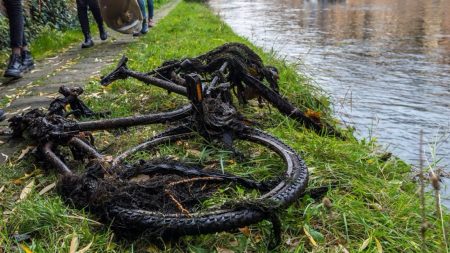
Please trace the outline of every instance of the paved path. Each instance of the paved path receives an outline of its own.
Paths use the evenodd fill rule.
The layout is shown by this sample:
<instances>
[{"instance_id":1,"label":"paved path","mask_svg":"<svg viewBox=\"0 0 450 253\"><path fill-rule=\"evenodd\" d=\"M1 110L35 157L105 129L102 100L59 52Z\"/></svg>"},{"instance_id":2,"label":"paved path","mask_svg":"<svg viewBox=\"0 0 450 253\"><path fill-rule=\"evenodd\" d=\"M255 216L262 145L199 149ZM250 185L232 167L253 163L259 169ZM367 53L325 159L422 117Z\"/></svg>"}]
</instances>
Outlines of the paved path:
<instances>
[{"instance_id":1,"label":"paved path","mask_svg":"<svg viewBox=\"0 0 450 253\"><path fill-rule=\"evenodd\" d=\"M122 51L131 43L137 39L130 35L122 34L109 30L110 37L107 41L103 42L98 39L95 40L95 47L87 49L81 49L79 43L72 45L57 56L37 62L35 69L17 81L9 82L5 79L0 79L0 99L7 98L10 102L5 109L8 118L26 111L32 108L44 107L47 108L51 100L58 96L57 92L60 85L73 86L82 86L87 83L94 77L98 76L104 67L114 63L122 55ZM0 164L6 162L6 156L10 156L22 149L24 144L16 141L12 141L0 136ZM154 19L156 23L168 14L181 0L173 0L156 11ZM0 129L4 129L7 124L6 120L0 123Z\"/></svg>"}]
</instances>

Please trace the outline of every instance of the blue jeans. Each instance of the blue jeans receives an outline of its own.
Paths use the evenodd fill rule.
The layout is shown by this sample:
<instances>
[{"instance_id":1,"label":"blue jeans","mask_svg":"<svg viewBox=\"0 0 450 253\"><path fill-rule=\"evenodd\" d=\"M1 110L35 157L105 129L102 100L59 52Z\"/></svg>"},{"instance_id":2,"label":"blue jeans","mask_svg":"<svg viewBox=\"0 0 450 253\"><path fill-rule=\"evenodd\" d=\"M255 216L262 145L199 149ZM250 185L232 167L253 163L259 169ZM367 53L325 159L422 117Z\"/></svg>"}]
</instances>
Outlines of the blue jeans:
<instances>
[{"instance_id":1,"label":"blue jeans","mask_svg":"<svg viewBox=\"0 0 450 253\"><path fill-rule=\"evenodd\" d=\"M144 0L138 0L138 2L142 15L145 20L147 20L147 16L149 19L152 19L154 15L154 7L153 0L147 0L148 14L148 17L145 10L145 4Z\"/></svg>"},{"instance_id":2,"label":"blue jeans","mask_svg":"<svg viewBox=\"0 0 450 253\"><path fill-rule=\"evenodd\" d=\"M142 15L144 19L145 22L147 20L147 16L145 8L145 4L144 0L139 0L136 2L138 2Z\"/></svg>"},{"instance_id":3,"label":"blue jeans","mask_svg":"<svg viewBox=\"0 0 450 253\"><path fill-rule=\"evenodd\" d=\"M148 13L149 19L153 19L154 13L154 7L153 0L147 0Z\"/></svg>"}]
</instances>

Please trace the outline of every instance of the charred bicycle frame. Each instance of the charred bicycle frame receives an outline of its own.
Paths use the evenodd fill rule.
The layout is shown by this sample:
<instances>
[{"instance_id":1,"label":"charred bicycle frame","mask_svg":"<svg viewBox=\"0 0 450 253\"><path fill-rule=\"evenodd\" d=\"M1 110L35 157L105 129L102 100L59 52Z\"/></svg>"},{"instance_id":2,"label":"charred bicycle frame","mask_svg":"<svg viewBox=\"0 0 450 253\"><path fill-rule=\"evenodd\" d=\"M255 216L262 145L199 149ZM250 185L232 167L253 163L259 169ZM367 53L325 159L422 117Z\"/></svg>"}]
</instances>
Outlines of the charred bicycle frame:
<instances>
[{"instance_id":1,"label":"charred bicycle frame","mask_svg":"<svg viewBox=\"0 0 450 253\"><path fill-rule=\"evenodd\" d=\"M342 138L341 133L328 123L318 117L308 114L296 107L279 93L278 81L279 77L278 70L274 67L268 66L264 66L262 60L257 54L244 44L238 43L227 43L207 53L194 58L187 58L179 60L168 61L158 68L147 73L142 73L132 70L127 67L128 58L123 56L116 68L109 74L102 78L101 84L106 86L117 80L130 78L134 78L142 82L162 88L170 92L185 96L189 96L186 86L187 81L185 77L192 73L196 73L199 77L203 77L203 81L206 86L208 82L207 78L211 77L210 84L214 83L215 79L221 78L223 82L229 83L227 88L235 94L241 104L245 104L251 99L258 98L258 100L264 99L276 108L283 114L302 123L307 127L319 133L326 133ZM226 62L227 74L224 76L224 69L218 70Z\"/></svg>"},{"instance_id":2,"label":"charred bicycle frame","mask_svg":"<svg viewBox=\"0 0 450 253\"><path fill-rule=\"evenodd\" d=\"M124 159L136 151L152 148L169 141L192 139L193 133L198 133L207 140L220 139L227 149L234 150L233 139L245 140L263 145L275 152L283 159L287 167L283 177L273 187L254 181L226 174L208 173L179 164L173 166L160 164L155 167L171 172L187 175L200 175L215 180L239 183L245 187L263 190L264 194L253 203L238 203L233 206L224 206L216 210L194 213L187 213L180 207L183 212L166 214L161 212L140 210L117 205L102 206L100 209L88 206L107 222L112 222L112 227L140 233L148 231L158 232L158 236L170 236L207 233L230 230L256 223L265 219L271 219L278 243L280 239L280 223L274 212L293 203L305 190L308 180L307 167L294 150L277 139L261 131L247 126L232 103L230 76L243 73L232 73L237 62L220 61L220 68L210 75L212 79L209 83L205 83L200 75L195 72L176 78L183 85L146 75L133 72L124 67L127 59L123 58L117 70L109 78L120 79L133 74L136 78L186 96L191 100L190 105L168 112L129 117L79 122L68 120L67 116L72 114L77 117L91 117L99 115L91 111L78 97L83 91L79 88L61 88L60 92L65 97L54 100L47 115L36 109L27 114L10 119L10 125L14 136L27 136L39 142L38 151L62 176L59 184L60 194L65 198L70 199L74 202L89 203L91 196L80 199L71 195L78 186L64 185L68 182L82 184L90 191L94 192L107 174L115 180L127 180L117 175L123 174L120 167ZM174 122L181 121L181 126L165 132L121 154L112 161L108 161L95 148L91 131L104 130L160 123ZM58 146L69 146L75 159L89 159L91 164L101 168L99 171L79 177L74 173L56 151ZM253 87L265 86L259 89L260 93L266 94L265 98L271 96L280 97L275 86L268 88L253 76L245 74L244 82ZM160 72L173 69L176 64L190 66L185 68L192 69L193 64L185 62L164 66L153 73L164 77ZM71 105L73 112L65 112L67 103ZM97 179L95 174L102 174ZM285 102L277 108L285 106ZM309 121L314 126L320 126Z\"/></svg>"}]
</instances>

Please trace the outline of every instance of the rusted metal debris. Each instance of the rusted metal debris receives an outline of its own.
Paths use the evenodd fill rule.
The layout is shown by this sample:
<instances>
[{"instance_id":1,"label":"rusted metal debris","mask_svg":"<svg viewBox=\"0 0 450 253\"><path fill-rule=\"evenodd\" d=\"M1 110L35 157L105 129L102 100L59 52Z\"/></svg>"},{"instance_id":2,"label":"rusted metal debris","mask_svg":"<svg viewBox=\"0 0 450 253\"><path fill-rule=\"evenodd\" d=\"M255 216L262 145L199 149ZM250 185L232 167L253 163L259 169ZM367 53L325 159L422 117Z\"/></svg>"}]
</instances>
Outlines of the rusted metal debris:
<instances>
[{"instance_id":1,"label":"rusted metal debris","mask_svg":"<svg viewBox=\"0 0 450 253\"><path fill-rule=\"evenodd\" d=\"M174 237L184 235L228 231L267 219L272 221L277 244L280 240L280 222L276 215L277 211L290 205L302 195L307 185L308 175L306 165L294 150L279 140L261 131L249 126L232 102L233 82L238 82L235 76L243 73L235 70L251 63L262 77L271 78L271 88L266 87L271 93L278 94L273 69L263 68L256 57L243 49L253 61L241 62L232 57L214 58L214 54L206 54L198 59L209 58L208 64L193 61L168 63L152 74L139 74L142 80L187 96L191 104L173 111L139 116L78 122L67 117L71 114L77 118L98 115L87 107L78 97L84 92L79 88L61 88L60 92L64 97L55 100L47 112L35 110L9 120L13 136L29 138L35 141L38 147L38 154L61 175L57 188L59 193L64 200L78 208L86 208L118 232L133 235L147 234L153 236ZM285 174L276 180L259 182L251 178L245 178L217 171L205 171L199 166L168 160L150 160L127 164L127 158L136 152L155 148L166 143L190 139L200 134L207 140L218 140L227 149L235 151L233 144L235 140L243 140L259 144L275 152L286 162ZM177 126L157 135L149 140L130 149L112 159L97 150L91 132L95 131L168 122L179 122ZM262 195L255 200L230 202L212 209L201 210L198 206L219 188L231 184L259 191ZM73 172L60 151L69 148L73 159L86 162L86 172L80 175ZM173 77L164 82L161 77L167 78L173 71L174 65L189 69L191 73L176 78L182 85L176 84ZM122 78L131 73L124 65L125 59L107 79L114 80ZM252 75L246 79L249 84L261 82ZM206 82L201 74L208 70L210 81ZM76 112L65 112L68 104ZM136 176L141 176L139 182L134 181Z\"/></svg>"}]
</instances>

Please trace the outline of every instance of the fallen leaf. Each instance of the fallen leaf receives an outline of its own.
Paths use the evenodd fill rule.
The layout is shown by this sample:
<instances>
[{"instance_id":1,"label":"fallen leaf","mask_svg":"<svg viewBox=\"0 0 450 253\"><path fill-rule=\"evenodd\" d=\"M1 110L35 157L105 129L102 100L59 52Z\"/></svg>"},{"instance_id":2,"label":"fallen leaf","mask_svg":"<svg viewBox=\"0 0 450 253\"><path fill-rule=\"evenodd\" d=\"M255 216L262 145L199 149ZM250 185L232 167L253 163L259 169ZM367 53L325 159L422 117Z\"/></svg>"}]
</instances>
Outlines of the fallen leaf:
<instances>
[{"instance_id":1,"label":"fallen leaf","mask_svg":"<svg viewBox=\"0 0 450 253\"><path fill-rule=\"evenodd\" d=\"M43 189L37 194L42 195L48 192L56 186L56 183L53 183L43 188Z\"/></svg>"},{"instance_id":2,"label":"fallen leaf","mask_svg":"<svg viewBox=\"0 0 450 253\"><path fill-rule=\"evenodd\" d=\"M217 253L234 253L235 251L228 249L217 247L216 248Z\"/></svg>"},{"instance_id":3,"label":"fallen leaf","mask_svg":"<svg viewBox=\"0 0 450 253\"><path fill-rule=\"evenodd\" d=\"M34 171L30 173L25 173L25 175L21 177L14 180L13 179L13 184L18 185L22 184L23 182L24 181L28 179L29 178L34 175Z\"/></svg>"},{"instance_id":4,"label":"fallen leaf","mask_svg":"<svg viewBox=\"0 0 450 253\"><path fill-rule=\"evenodd\" d=\"M140 174L130 179L129 182L136 183L142 183L148 181L150 178L151 177L145 174Z\"/></svg>"},{"instance_id":5,"label":"fallen leaf","mask_svg":"<svg viewBox=\"0 0 450 253\"><path fill-rule=\"evenodd\" d=\"M93 241L91 241L87 246L76 252L79 253L83 253L87 252L92 245L93 243Z\"/></svg>"},{"instance_id":6,"label":"fallen leaf","mask_svg":"<svg viewBox=\"0 0 450 253\"><path fill-rule=\"evenodd\" d=\"M17 159L16 162L19 161L33 149L34 149L34 146L27 146L26 148L22 150L20 155Z\"/></svg>"},{"instance_id":7,"label":"fallen leaf","mask_svg":"<svg viewBox=\"0 0 450 253\"><path fill-rule=\"evenodd\" d=\"M19 201L20 201L26 198L31 192L33 188L35 183L34 179L32 180L31 181L31 182L26 185L21 192L19 197Z\"/></svg>"},{"instance_id":8,"label":"fallen leaf","mask_svg":"<svg viewBox=\"0 0 450 253\"><path fill-rule=\"evenodd\" d=\"M340 244L339 245L339 246L342 252L346 253L350 253L349 252L345 247Z\"/></svg>"},{"instance_id":9,"label":"fallen leaf","mask_svg":"<svg viewBox=\"0 0 450 253\"><path fill-rule=\"evenodd\" d=\"M311 235L306 227L304 225L303 230L304 232L307 237L312 245L315 247L319 246L318 245L317 243Z\"/></svg>"},{"instance_id":10,"label":"fallen leaf","mask_svg":"<svg viewBox=\"0 0 450 253\"><path fill-rule=\"evenodd\" d=\"M33 253L33 251L27 246L23 244L19 244L20 248L26 253Z\"/></svg>"},{"instance_id":11,"label":"fallen leaf","mask_svg":"<svg viewBox=\"0 0 450 253\"><path fill-rule=\"evenodd\" d=\"M376 238L375 239L377 250L378 253L383 253L383 249L381 244L379 240Z\"/></svg>"},{"instance_id":12,"label":"fallen leaf","mask_svg":"<svg viewBox=\"0 0 450 253\"><path fill-rule=\"evenodd\" d=\"M70 246L69 253L76 253L79 243L79 241L78 237L76 233L74 233L72 238Z\"/></svg>"},{"instance_id":13,"label":"fallen leaf","mask_svg":"<svg viewBox=\"0 0 450 253\"><path fill-rule=\"evenodd\" d=\"M248 237L248 235L249 237L251 233L249 228L247 225L246 227L240 228L239 227L239 231L243 234Z\"/></svg>"},{"instance_id":14,"label":"fallen leaf","mask_svg":"<svg viewBox=\"0 0 450 253\"><path fill-rule=\"evenodd\" d=\"M315 111L312 110L308 108L306 112L305 111L305 116L309 118L310 118L315 121L319 121L320 123L321 115L322 117L321 112Z\"/></svg>"},{"instance_id":15,"label":"fallen leaf","mask_svg":"<svg viewBox=\"0 0 450 253\"><path fill-rule=\"evenodd\" d=\"M2 193L4 191L5 187L4 184L0 189L0 193Z\"/></svg>"},{"instance_id":16,"label":"fallen leaf","mask_svg":"<svg viewBox=\"0 0 450 253\"><path fill-rule=\"evenodd\" d=\"M199 157L201 156L201 152L197 150L192 149L188 149L187 152L189 154L194 156Z\"/></svg>"},{"instance_id":17,"label":"fallen leaf","mask_svg":"<svg viewBox=\"0 0 450 253\"><path fill-rule=\"evenodd\" d=\"M370 237L366 239L362 244L359 249L359 251L362 251L367 248L367 247L370 243L372 239L371 237Z\"/></svg>"}]
</instances>

